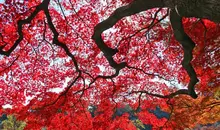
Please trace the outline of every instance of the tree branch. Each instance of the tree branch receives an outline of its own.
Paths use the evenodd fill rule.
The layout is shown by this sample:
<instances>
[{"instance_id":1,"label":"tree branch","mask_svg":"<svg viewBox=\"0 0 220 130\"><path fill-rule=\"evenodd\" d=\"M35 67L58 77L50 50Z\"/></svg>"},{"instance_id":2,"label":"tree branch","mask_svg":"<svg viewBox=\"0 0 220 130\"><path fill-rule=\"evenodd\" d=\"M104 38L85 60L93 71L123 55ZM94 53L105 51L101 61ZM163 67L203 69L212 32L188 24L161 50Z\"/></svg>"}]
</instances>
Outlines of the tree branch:
<instances>
[{"instance_id":1,"label":"tree branch","mask_svg":"<svg viewBox=\"0 0 220 130\"><path fill-rule=\"evenodd\" d=\"M158 0L153 2L152 1L140 0L136 0L127 5L119 8L115 10L115 12L107 19L97 25L94 30L94 34L93 34L92 38L96 43L99 48L104 54L110 65L117 70L119 70L127 66L125 62L120 63L120 64L116 63L112 57L114 55L118 52L117 48L113 49L107 46L104 42L101 36L102 32L110 28L114 25L121 19L126 16L132 15L148 9L159 7L164 7L164 4L162 0ZM182 89L170 94L165 96L154 94L149 93L145 91L145 93L147 93L150 95L159 97L164 98L170 98L180 94L185 94L189 95L193 98L197 98L194 88L195 85L198 81L195 71L190 62L191 62L192 58L192 51L195 46L195 44L191 39L185 32L183 28L182 21L182 17L181 17L177 14L175 10L171 10L170 17L171 22L174 32L175 37L179 43L183 46L184 54L184 58L182 62L182 65L187 72L190 78L190 81L188 85L188 89Z\"/></svg>"},{"instance_id":2,"label":"tree branch","mask_svg":"<svg viewBox=\"0 0 220 130\"><path fill-rule=\"evenodd\" d=\"M171 11L170 15L170 19L171 23L174 33L174 35L177 41L182 45L184 53L184 57L182 63L183 68L186 70L190 78L190 81L188 85L188 94L193 98L197 98L197 96L194 89L195 84L199 81L197 78L197 76L193 67L191 63L190 63L193 57L192 53L193 49L195 46L195 44L189 36L185 33L182 23L182 17L179 16L175 11Z\"/></svg>"},{"instance_id":3,"label":"tree branch","mask_svg":"<svg viewBox=\"0 0 220 130\"><path fill-rule=\"evenodd\" d=\"M0 46L0 54L7 56L9 56L14 50L23 39L22 27L25 23L26 24L30 23L35 16L42 10L46 7L45 6L47 7L49 3L50 0L44 0L42 3L37 6L36 7L36 8L32 14L31 12L31 15L27 18L23 20L19 20L17 23L17 32L19 36L18 38L13 45L8 51L4 51L3 48L7 45Z\"/></svg>"},{"instance_id":4,"label":"tree branch","mask_svg":"<svg viewBox=\"0 0 220 130\"><path fill-rule=\"evenodd\" d=\"M110 28L114 25L121 19L124 17L132 15L152 8L163 7L164 5L162 1L163 0L154 0L153 2L149 0L136 0L127 5L119 8L115 10L111 16L107 19L103 21L95 26L94 31L92 38L95 42L99 48L104 54L104 55L108 61L111 67L116 68L114 69L119 70L125 67L126 65L126 63L125 62L119 63L121 64L116 63L112 57L114 55L118 52L117 48L115 49L113 49L107 46L104 42L101 36L102 32Z\"/></svg>"},{"instance_id":5,"label":"tree branch","mask_svg":"<svg viewBox=\"0 0 220 130\"><path fill-rule=\"evenodd\" d=\"M189 95L189 93L187 89L181 89L173 93L166 95L157 94L151 93L147 91L144 90L140 91L133 91L129 94L138 93L142 93L152 96L162 98L172 98L178 95Z\"/></svg>"},{"instance_id":6,"label":"tree branch","mask_svg":"<svg viewBox=\"0 0 220 130\"><path fill-rule=\"evenodd\" d=\"M79 72L80 72L80 70L78 66L78 64L74 56L70 51L68 47L67 48L66 44L63 43L58 40L59 33L57 31L55 27L52 22L52 19L49 12L48 7L47 5L47 8L44 9L44 12L46 16L49 27L54 35L53 38L53 44L54 44L62 48L63 48L66 53L72 60L73 61L76 68L76 71Z\"/></svg>"}]
</instances>

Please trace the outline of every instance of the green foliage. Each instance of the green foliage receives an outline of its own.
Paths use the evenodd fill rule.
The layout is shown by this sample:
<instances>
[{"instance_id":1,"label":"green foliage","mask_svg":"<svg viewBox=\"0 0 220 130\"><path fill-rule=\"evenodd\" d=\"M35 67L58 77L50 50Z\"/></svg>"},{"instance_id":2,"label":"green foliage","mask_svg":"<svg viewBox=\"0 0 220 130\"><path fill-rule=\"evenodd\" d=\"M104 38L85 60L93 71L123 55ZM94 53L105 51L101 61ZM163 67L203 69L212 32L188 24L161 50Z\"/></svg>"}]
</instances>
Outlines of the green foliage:
<instances>
[{"instance_id":1,"label":"green foliage","mask_svg":"<svg viewBox=\"0 0 220 130\"><path fill-rule=\"evenodd\" d=\"M15 116L13 115L8 115L7 117L8 119L3 121L1 125L2 125L3 130L23 130L25 128L26 124L25 122L17 120Z\"/></svg>"},{"instance_id":2,"label":"green foliage","mask_svg":"<svg viewBox=\"0 0 220 130\"><path fill-rule=\"evenodd\" d=\"M144 129L145 128L143 123L138 119L134 120L131 122L138 128L143 128Z\"/></svg>"},{"instance_id":3,"label":"green foliage","mask_svg":"<svg viewBox=\"0 0 220 130\"><path fill-rule=\"evenodd\" d=\"M218 88L214 94L215 99L220 100L220 88Z\"/></svg>"}]
</instances>

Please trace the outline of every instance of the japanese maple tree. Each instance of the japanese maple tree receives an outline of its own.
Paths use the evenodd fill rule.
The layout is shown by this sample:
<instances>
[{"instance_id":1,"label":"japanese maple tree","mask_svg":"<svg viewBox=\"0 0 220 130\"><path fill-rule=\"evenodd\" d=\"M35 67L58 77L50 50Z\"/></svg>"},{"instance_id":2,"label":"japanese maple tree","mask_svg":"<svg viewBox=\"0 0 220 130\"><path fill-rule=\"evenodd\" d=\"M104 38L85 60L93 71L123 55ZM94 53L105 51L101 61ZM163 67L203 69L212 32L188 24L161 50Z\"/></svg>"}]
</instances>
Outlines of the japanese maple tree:
<instances>
[{"instance_id":1,"label":"japanese maple tree","mask_svg":"<svg viewBox=\"0 0 220 130\"><path fill-rule=\"evenodd\" d=\"M25 121L26 125L25 129L40 129L44 126L48 129L73 129L86 130L90 129L99 130L109 129L113 130L120 129L126 130L145 129L167 129L176 129L193 128L197 124L213 123L220 120L219 116L214 114L219 112L219 72L220 52L219 48L220 36L220 28L218 23L220 19L220 2L216 0L91 0L30 0L26 1L12 0L6 0L0 4L0 95L1 113L15 114L17 119ZM10 110L2 107L10 105Z\"/></svg>"}]
</instances>

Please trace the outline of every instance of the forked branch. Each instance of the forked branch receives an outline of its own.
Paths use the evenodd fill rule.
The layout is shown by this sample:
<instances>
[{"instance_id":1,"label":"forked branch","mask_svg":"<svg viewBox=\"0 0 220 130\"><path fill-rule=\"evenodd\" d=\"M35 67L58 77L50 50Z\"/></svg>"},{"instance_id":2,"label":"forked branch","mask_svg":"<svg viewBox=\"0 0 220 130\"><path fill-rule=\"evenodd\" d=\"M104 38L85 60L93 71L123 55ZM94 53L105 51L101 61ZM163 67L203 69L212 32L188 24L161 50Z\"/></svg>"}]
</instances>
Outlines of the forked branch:
<instances>
[{"instance_id":1,"label":"forked branch","mask_svg":"<svg viewBox=\"0 0 220 130\"><path fill-rule=\"evenodd\" d=\"M94 34L93 34L92 38L96 43L99 48L104 54L110 65L117 70L119 70L127 66L125 62L119 64L115 62L112 56L116 54L118 51L117 49L113 49L107 46L104 42L101 36L102 32L110 28L114 25L121 19L126 16L129 16L149 9L161 7L165 7L165 6L162 0L154 0L153 2L149 0L136 0L125 6L119 8L115 10L111 16L102 22L97 25L94 30ZM175 37L180 43L183 47L184 53L184 58L182 62L182 65L187 72L190 78L190 81L188 85L188 89L185 89L179 90L169 95L164 96L155 94L151 94L145 91L143 92L145 93L149 95L150 95L163 98L171 98L177 95L181 94L185 94L190 96L193 98L197 98L194 88L195 85L198 81L195 71L190 62L191 62L192 58L192 51L195 46L195 44L192 40L185 32L182 25L182 17L178 15L176 11L173 9L170 14L170 18L172 26L174 31Z\"/></svg>"},{"instance_id":2,"label":"forked branch","mask_svg":"<svg viewBox=\"0 0 220 130\"><path fill-rule=\"evenodd\" d=\"M112 57L114 55L119 51L117 49L113 49L107 46L104 42L101 36L102 32L110 28L114 25L121 19L124 17L132 15L146 10L149 9L159 7L157 8L163 7L163 2L160 0L154 0L154 2L145 0L136 0L127 5L119 8L115 10L113 14L107 19L96 25L94 29L94 33L92 37L92 38L95 42L99 48L104 54L104 55L108 61L111 67L116 68L114 69L119 70L126 67L126 63L125 62L119 63L121 64L116 63Z\"/></svg>"}]
</instances>

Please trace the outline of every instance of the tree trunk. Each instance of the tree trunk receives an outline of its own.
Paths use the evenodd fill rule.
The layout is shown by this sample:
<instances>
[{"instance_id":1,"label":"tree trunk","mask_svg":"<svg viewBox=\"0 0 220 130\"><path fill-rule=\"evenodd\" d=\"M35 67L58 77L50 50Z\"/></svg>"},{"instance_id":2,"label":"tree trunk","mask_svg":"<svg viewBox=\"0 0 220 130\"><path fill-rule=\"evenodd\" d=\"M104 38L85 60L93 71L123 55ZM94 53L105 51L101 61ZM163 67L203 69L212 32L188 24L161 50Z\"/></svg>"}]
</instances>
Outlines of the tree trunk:
<instances>
[{"instance_id":1,"label":"tree trunk","mask_svg":"<svg viewBox=\"0 0 220 130\"><path fill-rule=\"evenodd\" d=\"M215 22L220 22L220 0L163 0L164 2L165 7L167 7L177 11L180 16L187 17L205 18Z\"/></svg>"}]
</instances>

